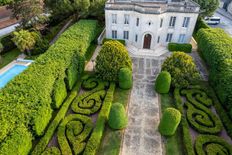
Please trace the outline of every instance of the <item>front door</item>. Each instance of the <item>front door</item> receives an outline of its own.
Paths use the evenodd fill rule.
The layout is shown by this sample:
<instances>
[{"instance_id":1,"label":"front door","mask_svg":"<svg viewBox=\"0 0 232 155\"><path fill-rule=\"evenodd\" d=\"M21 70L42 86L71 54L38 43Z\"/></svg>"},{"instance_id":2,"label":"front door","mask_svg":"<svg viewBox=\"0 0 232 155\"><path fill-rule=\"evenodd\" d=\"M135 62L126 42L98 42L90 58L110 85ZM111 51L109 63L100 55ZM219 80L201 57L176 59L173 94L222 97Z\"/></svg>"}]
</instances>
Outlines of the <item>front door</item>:
<instances>
[{"instance_id":1,"label":"front door","mask_svg":"<svg viewBox=\"0 0 232 155\"><path fill-rule=\"evenodd\" d=\"M151 44L151 40L152 36L150 34L146 34L144 37L144 41L143 48L146 49L150 49Z\"/></svg>"}]
</instances>

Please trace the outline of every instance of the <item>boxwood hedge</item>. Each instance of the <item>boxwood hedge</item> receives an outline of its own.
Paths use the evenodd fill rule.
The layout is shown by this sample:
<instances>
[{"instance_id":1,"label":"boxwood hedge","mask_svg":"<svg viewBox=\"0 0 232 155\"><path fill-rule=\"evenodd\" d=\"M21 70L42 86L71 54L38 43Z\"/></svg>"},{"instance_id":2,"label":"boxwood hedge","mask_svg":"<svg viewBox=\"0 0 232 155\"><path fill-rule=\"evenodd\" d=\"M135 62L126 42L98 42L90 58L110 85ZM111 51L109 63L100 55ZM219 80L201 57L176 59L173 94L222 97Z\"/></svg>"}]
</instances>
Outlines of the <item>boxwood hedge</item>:
<instances>
[{"instance_id":1,"label":"boxwood hedge","mask_svg":"<svg viewBox=\"0 0 232 155\"><path fill-rule=\"evenodd\" d=\"M83 69L84 63L84 54L92 41L95 39L97 23L95 20L80 20L79 22L71 27L59 37L55 44L50 47L47 52L42 55L25 71L10 82L8 83L6 87L0 90L0 124L1 128L0 137L0 152L5 148L4 146L10 141L10 145L6 150L13 150L16 145L20 145L29 146L32 140L32 135L22 141L18 141L17 137L21 134L18 130L22 130L18 126L24 125L29 130L27 134L42 135L51 118L53 109L51 108L52 100L52 94L56 81L60 77L67 77L66 82L70 83L69 75L66 75L67 72L72 73L69 68L75 68L79 71L74 74L78 77L78 75ZM26 151L15 150L14 154L25 154L31 147L23 147ZM74 67L72 61L77 61ZM17 134L18 136L8 136ZM74 78L74 75L70 76Z\"/></svg>"},{"instance_id":2,"label":"boxwood hedge","mask_svg":"<svg viewBox=\"0 0 232 155\"><path fill-rule=\"evenodd\" d=\"M221 29L216 29L209 28L205 29L200 29L197 34L197 39L199 52L201 52L203 57L210 68L210 72L209 79L211 84L215 90L220 100L228 109L232 109L232 86L231 88L232 82L232 38L228 35Z\"/></svg>"}]
</instances>

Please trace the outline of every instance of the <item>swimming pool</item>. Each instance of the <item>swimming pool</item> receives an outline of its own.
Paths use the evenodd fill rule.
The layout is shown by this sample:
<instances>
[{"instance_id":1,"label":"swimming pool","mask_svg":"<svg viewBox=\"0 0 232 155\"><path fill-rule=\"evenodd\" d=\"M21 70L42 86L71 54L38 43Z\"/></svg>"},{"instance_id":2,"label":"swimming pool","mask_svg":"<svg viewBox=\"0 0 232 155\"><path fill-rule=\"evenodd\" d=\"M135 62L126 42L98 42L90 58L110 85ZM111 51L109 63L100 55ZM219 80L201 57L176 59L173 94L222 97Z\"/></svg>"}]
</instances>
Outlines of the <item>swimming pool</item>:
<instances>
[{"instance_id":1,"label":"swimming pool","mask_svg":"<svg viewBox=\"0 0 232 155\"><path fill-rule=\"evenodd\" d=\"M28 66L20 65L17 64L15 65L8 70L2 74L0 74L0 88L2 88L11 80L16 76L25 70Z\"/></svg>"}]
</instances>

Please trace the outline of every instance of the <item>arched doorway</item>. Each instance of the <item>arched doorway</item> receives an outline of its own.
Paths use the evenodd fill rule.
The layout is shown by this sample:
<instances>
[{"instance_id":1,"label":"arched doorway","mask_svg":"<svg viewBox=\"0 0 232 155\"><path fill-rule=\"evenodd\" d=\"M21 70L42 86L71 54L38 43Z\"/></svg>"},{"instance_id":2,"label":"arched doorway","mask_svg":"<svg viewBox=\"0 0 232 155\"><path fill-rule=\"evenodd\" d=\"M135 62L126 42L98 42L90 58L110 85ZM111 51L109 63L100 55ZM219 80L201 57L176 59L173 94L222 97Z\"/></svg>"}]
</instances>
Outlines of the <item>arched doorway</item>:
<instances>
[{"instance_id":1,"label":"arched doorway","mask_svg":"<svg viewBox=\"0 0 232 155\"><path fill-rule=\"evenodd\" d=\"M150 34L146 34L144 37L144 41L143 48L146 49L150 49L152 36Z\"/></svg>"}]
</instances>

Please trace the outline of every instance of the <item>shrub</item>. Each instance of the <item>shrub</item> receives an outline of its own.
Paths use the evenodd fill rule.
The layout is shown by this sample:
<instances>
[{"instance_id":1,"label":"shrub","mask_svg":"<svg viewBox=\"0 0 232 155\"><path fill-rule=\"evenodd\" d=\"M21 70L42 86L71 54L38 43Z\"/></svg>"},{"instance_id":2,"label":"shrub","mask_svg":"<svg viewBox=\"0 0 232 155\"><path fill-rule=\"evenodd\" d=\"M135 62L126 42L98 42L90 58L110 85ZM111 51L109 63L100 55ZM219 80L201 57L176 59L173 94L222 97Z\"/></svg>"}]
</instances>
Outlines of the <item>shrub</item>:
<instances>
[{"instance_id":1,"label":"shrub","mask_svg":"<svg viewBox=\"0 0 232 155\"><path fill-rule=\"evenodd\" d=\"M115 40L123 44L124 46L126 44L125 40L115 39L104 38L103 40L103 44L108 41L112 41Z\"/></svg>"},{"instance_id":2,"label":"shrub","mask_svg":"<svg viewBox=\"0 0 232 155\"><path fill-rule=\"evenodd\" d=\"M199 135L196 139L195 148L196 152L198 155L213 154L232 154L232 148L230 144L226 142L223 138L213 135Z\"/></svg>"},{"instance_id":3,"label":"shrub","mask_svg":"<svg viewBox=\"0 0 232 155\"><path fill-rule=\"evenodd\" d=\"M204 59L209 66L210 68L209 80L219 98L219 99L222 103L224 105L230 108L232 105L232 69L232 38L221 29L214 29L210 28L208 29L200 29L197 34L198 49L201 53Z\"/></svg>"},{"instance_id":4,"label":"shrub","mask_svg":"<svg viewBox=\"0 0 232 155\"><path fill-rule=\"evenodd\" d=\"M25 125L34 136L42 135L45 129L50 121L52 114L53 109L51 108L52 100L52 92L53 92L56 80L60 77L65 77L66 71L70 65L74 58L78 57L78 53L85 53L92 40L94 40L95 36L95 30L97 26L97 22L92 20L81 20L76 24L75 24L62 34L55 44L50 47L47 52L38 57L34 63L27 68L29 69L26 70L11 81L5 87L0 90L0 111L1 115L0 122L1 126L0 139L1 142L6 139L11 137L7 136L13 132L17 125ZM11 147L16 147L12 144L8 149L13 150ZM21 141L19 141L17 145L21 145ZM75 68L78 70L84 70L79 68Z\"/></svg>"},{"instance_id":5,"label":"shrub","mask_svg":"<svg viewBox=\"0 0 232 155\"><path fill-rule=\"evenodd\" d=\"M96 59L96 73L99 75L97 76L103 79L103 80L112 81L118 81L118 74L120 69L125 67L131 70L132 70L132 63L128 53L126 49L120 42L116 41L107 41L102 47L102 48L99 54Z\"/></svg>"},{"instance_id":6,"label":"shrub","mask_svg":"<svg viewBox=\"0 0 232 155\"><path fill-rule=\"evenodd\" d=\"M168 46L168 50L171 51L179 51L187 53L191 53L192 51L192 45L190 44L185 44L173 43L169 43Z\"/></svg>"},{"instance_id":7,"label":"shrub","mask_svg":"<svg viewBox=\"0 0 232 155\"><path fill-rule=\"evenodd\" d=\"M203 28L210 28L210 26L206 24L202 18L200 17L199 17L196 24L194 32L197 33L201 28L205 29Z\"/></svg>"},{"instance_id":8,"label":"shrub","mask_svg":"<svg viewBox=\"0 0 232 155\"><path fill-rule=\"evenodd\" d=\"M3 52L1 53L6 53L11 50L15 48L16 48L16 46L12 40L13 36L11 35L6 35L8 36L4 36L4 37L0 39L1 40L1 44L2 44L4 48L3 47Z\"/></svg>"},{"instance_id":9,"label":"shrub","mask_svg":"<svg viewBox=\"0 0 232 155\"><path fill-rule=\"evenodd\" d=\"M60 150L56 147L51 147L47 149L40 155L61 155L61 154Z\"/></svg>"},{"instance_id":10,"label":"shrub","mask_svg":"<svg viewBox=\"0 0 232 155\"><path fill-rule=\"evenodd\" d=\"M200 79L199 78L199 74L192 58L192 57L182 52L174 52L171 56L166 59L162 65L162 71L166 71L170 73L172 78L172 86L177 87L186 87L188 86L196 80Z\"/></svg>"},{"instance_id":11,"label":"shrub","mask_svg":"<svg viewBox=\"0 0 232 155\"><path fill-rule=\"evenodd\" d=\"M119 72L119 87L122 89L128 89L132 88L133 82L132 75L132 71L130 69L126 68L121 68Z\"/></svg>"},{"instance_id":12,"label":"shrub","mask_svg":"<svg viewBox=\"0 0 232 155\"><path fill-rule=\"evenodd\" d=\"M126 127L128 122L127 116L124 106L120 103L114 103L111 108L111 109L108 122L109 126L113 129L122 129Z\"/></svg>"},{"instance_id":13,"label":"shrub","mask_svg":"<svg viewBox=\"0 0 232 155\"><path fill-rule=\"evenodd\" d=\"M58 79L55 83L53 94L53 107L55 108L59 108L60 106L63 102L67 95L66 84L65 86L64 78L60 78L62 79Z\"/></svg>"},{"instance_id":14,"label":"shrub","mask_svg":"<svg viewBox=\"0 0 232 155\"><path fill-rule=\"evenodd\" d=\"M166 71L162 71L158 76L156 80L155 87L155 89L157 92L162 94L163 93L168 93L170 89L171 83L171 77L170 73Z\"/></svg>"},{"instance_id":15,"label":"shrub","mask_svg":"<svg viewBox=\"0 0 232 155\"><path fill-rule=\"evenodd\" d=\"M44 40L40 39L38 40L37 41L34 48L31 52L32 55L38 55L43 53L46 52L49 47L49 41L46 39L42 39Z\"/></svg>"},{"instance_id":16,"label":"shrub","mask_svg":"<svg viewBox=\"0 0 232 155\"><path fill-rule=\"evenodd\" d=\"M175 132L181 120L181 113L177 110L173 108L167 108L164 112L161 120L159 126L159 130L162 135L168 136L172 136Z\"/></svg>"}]
</instances>

